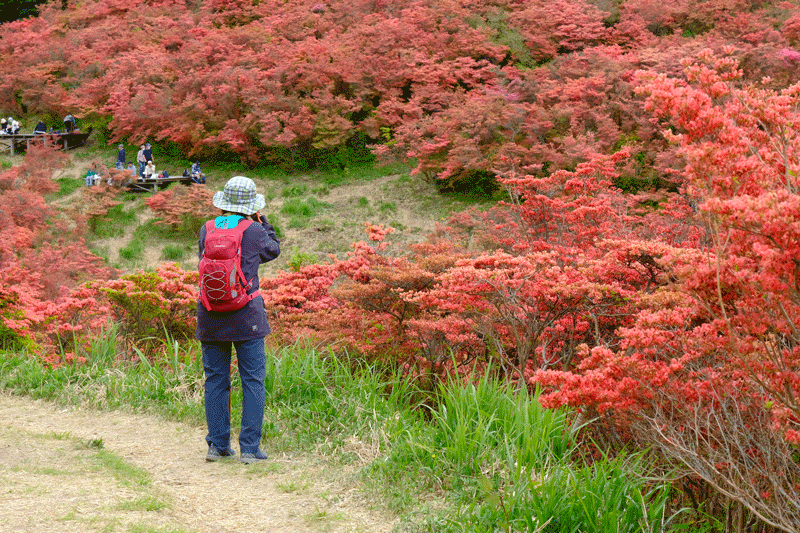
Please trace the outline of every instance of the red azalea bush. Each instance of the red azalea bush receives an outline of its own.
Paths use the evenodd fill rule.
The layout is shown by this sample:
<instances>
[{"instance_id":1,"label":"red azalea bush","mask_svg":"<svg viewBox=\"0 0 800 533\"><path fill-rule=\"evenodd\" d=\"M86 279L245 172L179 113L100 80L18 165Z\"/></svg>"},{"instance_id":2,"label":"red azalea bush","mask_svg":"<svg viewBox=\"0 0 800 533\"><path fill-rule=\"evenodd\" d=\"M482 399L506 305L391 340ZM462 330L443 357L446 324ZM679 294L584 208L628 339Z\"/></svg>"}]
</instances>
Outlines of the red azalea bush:
<instances>
[{"instance_id":1,"label":"red azalea bush","mask_svg":"<svg viewBox=\"0 0 800 533\"><path fill-rule=\"evenodd\" d=\"M96 302L91 294L70 294L70 288L91 280L109 279L116 273L103 264L103 260L88 251L83 240L80 221L48 207L42 195L56 190L58 186L52 179L53 172L63 165L64 154L51 147L32 145L21 164L0 174L0 281L0 317L4 326L0 327L4 345L38 347L44 356L54 361L67 357L65 350L72 332L97 327L103 316L107 317L102 308L95 308Z\"/></svg>"},{"instance_id":2,"label":"red azalea bush","mask_svg":"<svg viewBox=\"0 0 800 533\"><path fill-rule=\"evenodd\" d=\"M388 254L383 232L370 244L358 243L348 258L263 282L277 328L285 340L313 333L321 340L407 364L406 370L423 374L455 372L461 364L479 368L492 359L511 379L546 390L541 402L548 406L572 405L597 431L598 441L610 447L636 440L678 460L686 469L775 528L791 531L800 471L794 452L800 431L797 326L800 322L797 245L799 143L796 131L799 85L779 91L742 83L736 60L703 52L698 63L686 63L685 79L641 73L641 94L658 119L672 128L663 133L675 145L684 167L671 179L680 185L676 193L626 195L612 185L629 160L627 153L596 157L571 172L561 170L543 178L509 171L500 178L510 197L492 210L459 214L432 236L432 243L400 254Z\"/></svg>"},{"instance_id":3,"label":"red azalea bush","mask_svg":"<svg viewBox=\"0 0 800 533\"><path fill-rule=\"evenodd\" d=\"M571 372L539 372L533 379L552 388L545 405L571 405L599 413L611 413L641 440L683 463L689 470L722 493L738 501L765 522L784 531L792 531L796 521L800 467L794 457L800 426L797 326L800 322L800 292L798 288L798 181L800 139L795 128L800 90L798 84L781 91L738 85L741 74L735 61L704 54L700 63L687 65L687 82L645 74L642 90L648 95L648 107L675 128L671 134L685 160L683 193L697 205L697 222L706 229L702 248L665 247L654 255L666 285L639 303L644 307L630 327L619 330L623 341L617 350L604 346L587 346L587 355L579 368Z\"/></svg>"},{"instance_id":4,"label":"red azalea bush","mask_svg":"<svg viewBox=\"0 0 800 533\"><path fill-rule=\"evenodd\" d=\"M214 193L203 184L192 184L188 186L173 186L166 190L158 192L147 198L145 202L158 218L155 223L188 234L198 235L200 228L205 221L215 217L220 211L210 203Z\"/></svg>"},{"instance_id":5,"label":"red azalea bush","mask_svg":"<svg viewBox=\"0 0 800 533\"><path fill-rule=\"evenodd\" d=\"M381 154L416 159L418 172L466 187L492 180L492 173L515 169L544 176L557 169L571 170L597 153L612 153L625 144L635 145L636 163L625 178L655 181L669 156L659 132L648 121L631 75L638 69L681 76L679 59L704 47L733 47L751 81L770 75L774 82L787 84L797 72L787 53L797 45L797 23L791 4L729 0L684 0L667 5L645 0L603 5L582 1L536 2L451 0L325 3L262 1L252 5L224 0L193 5L136 0L125 3L90 0L65 6L55 1L42 6L40 16L4 24L0 32L0 64L6 76L0 82L0 107L11 113L40 115L52 122L78 110L86 126L93 124L109 142L154 140L197 156L236 155L250 162L267 159L291 166L338 159L330 156L368 144ZM138 68L141 56L149 58L147 69ZM132 39L130 35L152 35L153 39Z\"/></svg>"},{"instance_id":6,"label":"red azalea bush","mask_svg":"<svg viewBox=\"0 0 800 533\"><path fill-rule=\"evenodd\" d=\"M194 337L196 322L197 289L198 277L197 272L182 271L176 264L164 263L154 272L141 271L124 275L119 279L95 284L94 289L104 294L109 303L111 317L119 324L122 337L129 348L129 356L134 357L133 347L143 350L145 355L152 356L157 348L163 347L165 337L180 341Z\"/></svg>"}]
</instances>

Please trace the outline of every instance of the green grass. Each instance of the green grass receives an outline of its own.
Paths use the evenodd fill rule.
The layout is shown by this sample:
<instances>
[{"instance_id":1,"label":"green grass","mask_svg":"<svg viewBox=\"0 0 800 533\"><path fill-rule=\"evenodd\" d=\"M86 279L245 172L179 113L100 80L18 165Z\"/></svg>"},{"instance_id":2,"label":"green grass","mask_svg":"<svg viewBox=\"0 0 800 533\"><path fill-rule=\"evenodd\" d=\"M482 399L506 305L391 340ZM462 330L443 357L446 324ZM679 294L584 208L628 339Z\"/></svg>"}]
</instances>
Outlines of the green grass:
<instances>
[{"instance_id":1,"label":"green grass","mask_svg":"<svg viewBox=\"0 0 800 533\"><path fill-rule=\"evenodd\" d=\"M342 185L362 182L377 179L384 176L396 174L406 174L410 172L414 165L407 163L398 163L382 166L378 166L373 163L364 163L354 165L338 170L330 170L316 173L317 178L326 184L333 187Z\"/></svg>"},{"instance_id":2,"label":"green grass","mask_svg":"<svg viewBox=\"0 0 800 533\"><path fill-rule=\"evenodd\" d=\"M316 256L309 253L300 251L296 247L292 249L292 254L290 258L287 262L289 269L296 272L306 265L315 264L318 262Z\"/></svg>"},{"instance_id":3,"label":"green grass","mask_svg":"<svg viewBox=\"0 0 800 533\"><path fill-rule=\"evenodd\" d=\"M281 192L281 196L286 198L293 197L303 196L307 191L307 186L303 185L296 185L283 188Z\"/></svg>"},{"instance_id":4,"label":"green grass","mask_svg":"<svg viewBox=\"0 0 800 533\"><path fill-rule=\"evenodd\" d=\"M183 243L188 243L195 240L198 234L199 229L195 227L190 234L187 232L178 231L166 224L157 223L157 220L152 219L136 227L136 233L142 238L149 240L157 239L158 240L167 240L171 239Z\"/></svg>"},{"instance_id":5,"label":"green grass","mask_svg":"<svg viewBox=\"0 0 800 533\"><path fill-rule=\"evenodd\" d=\"M106 216L90 220L90 226L94 238L100 239L114 237L119 237L125 235L127 229L136 223L136 210L126 209L124 204L119 204L110 208Z\"/></svg>"},{"instance_id":6,"label":"green grass","mask_svg":"<svg viewBox=\"0 0 800 533\"><path fill-rule=\"evenodd\" d=\"M47 195L47 200L50 201L66 196L85 185L84 181L71 178L60 178L56 180L59 185L59 190L51 195Z\"/></svg>"},{"instance_id":7,"label":"green grass","mask_svg":"<svg viewBox=\"0 0 800 533\"><path fill-rule=\"evenodd\" d=\"M268 353L265 384L266 395L264 445L272 454L320 453L333 464L360 464L358 480L368 495L400 517L399 531L461 532L466 531L581 531L587 533L656 531L664 518L667 493L662 484L644 481L650 465L642 454L585 463L575 460L576 432L568 411L543 409L535 396L485 376L468 386L460 382L444 383L428 393L417 389L415 382L353 358L299 346ZM165 338L163 353L153 361L143 357L136 363L120 361L115 329L91 344L86 363L46 368L34 356L0 351L0 389L62 403L158 414L194 424L203 424L203 370L197 341L179 343ZM102 441L94 444L99 462L122 482L137 487L148 486L148 477L102 448ZM241 419L241 385L235 372L232 385L232 427L238 427ZM139 500L130 504L141 510L161 505L158 500ZM296 481L281 488L288 493L304 489L302 473Z\"/></svg>"},{"instance_id":8,"label":"green grass","mask_svg":"<svg viewBox=\"0 0 800 533\"><path fill-rule=\"evenodd\" d=\"M99 449L95 458L102 468L110 473L124 486L136 489L150 487L152 482L149 473L145 470L134 465L122 458L114 454L103 449Z\"/></svg>"},{"instance_id":9,"label":"green grass","mask_svg":"<svg viewBox=\"0 0 800 533\"><path fill-rule=\"evenodd\" d=\"M289 216L297 216L307 218L317 215L325 209L331 207L331 204L319 200L313 197L310 197L304 200L295 198L288 199L283 205L280 210L281 214Z\"/></svg>"},{"instance_id":10,"label":"green grass","mask_svg":"<svg viewBox=\"0 0 800 533\"><path fill-rule=\"evenodd\" d=\"M331 204L319 200L314 197L303 199L292 197L285 201L280 210L280 214L289 219L288 220L287 228L294 229L298 229L305 228L313 217L317 216L324 210L331 207Z\"/></svg>"},{"instance_id":11,"label":"green grass","mask_svg":"<svg viewBox=\"0 0 800 533\"><path fill-rule=\"evenodd\" d=\"M155 496L151 495L145 495L132 500L120 503L117 507L118 509L130 511L157 511L169 507L166 503Z\"/></svg>"},{"instance_id":12,"label":"green grass","mask_svg":"<svg viewBox=\"0 0 800 533\"><path fill-rule=\"evenodd\" d=\"M311 217L297 216L290 216L286 227L289 229L303 229L307 227Z\"/></svg>"},{"instance_id":13,"label":"green grass","mask_svg":"<svg viewBox=\"0 0 800 533\"><path fill-rule=\"evenodd\" d=\"M144 357L137 363L121 362L116 359L120 349L116 339L117 330L112 326L102 338L91 342L85 364L64 364L52 369L41 364L36 357L20 353L0 351L0 389L24 394L30 386L30 396L68 404L84 404L91 407L145 412L149 411L197 423L205 421L202 400L202 363L199 353L199 347L192 344L183 347L177 344L164 344L170 354L154 365ZM102 447L102 439L95 443L86 443L91 447Z\"/></svg>"},{"instance_id":14,"label":"green grass","mask_svg":"<svg viewBox=\"0 0 800 533\"><path fill-rule=\"evenodd\" d=\"M135 234L134 235L130 242L119 250L120 258L132 263L142 259L144 255L145 242L139 235Z\"/></svg>"},{"instance_id":15,"label":"green grass","mask_svg":"<svg viewBox=\"0 0 800 533\"><path fill-rule=\"evenodd\" d=\"M167 261L179 261L183 259L194 252L192 246L173 243L169 243L163 247L161 257Z\"/></svg>"}]
</instances>

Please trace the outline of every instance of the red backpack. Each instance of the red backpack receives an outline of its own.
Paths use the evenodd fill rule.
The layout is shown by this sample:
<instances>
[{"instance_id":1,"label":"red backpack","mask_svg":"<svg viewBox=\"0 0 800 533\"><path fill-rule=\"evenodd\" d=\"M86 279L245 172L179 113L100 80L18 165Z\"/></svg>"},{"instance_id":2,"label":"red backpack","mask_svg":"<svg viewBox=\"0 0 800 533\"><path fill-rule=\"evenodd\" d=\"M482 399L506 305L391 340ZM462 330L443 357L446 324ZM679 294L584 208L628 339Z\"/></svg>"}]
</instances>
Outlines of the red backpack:
<instances>
[{"instance_id":1,"label":"red backpack","mask_svg":"<svg viewBox=\"0 0 800 533\"><path fill-rule=\"evenodd\" d=\"M232 228L217 228L213 220L207 221L204 251L199 264L199 285L201 302L208 311L225 312L234 311L242 308L251 300L260 294L258 290L251 294L247 294L252 286L252 281L247 281L241 267L241 244L244 232L253 221L245 219Z\"/></svg>"}]
</instances>

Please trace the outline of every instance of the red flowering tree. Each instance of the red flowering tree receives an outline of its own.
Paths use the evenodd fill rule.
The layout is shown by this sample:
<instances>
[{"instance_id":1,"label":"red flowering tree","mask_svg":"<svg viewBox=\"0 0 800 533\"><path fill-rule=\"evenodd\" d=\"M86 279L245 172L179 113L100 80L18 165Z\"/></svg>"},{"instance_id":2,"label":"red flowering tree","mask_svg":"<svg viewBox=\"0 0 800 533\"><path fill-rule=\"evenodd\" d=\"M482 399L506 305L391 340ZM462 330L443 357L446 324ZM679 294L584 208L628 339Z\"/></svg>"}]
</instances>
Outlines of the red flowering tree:
<instances>
[{"instance_id":1,"label":"red flowering tree","mask_svg":"<svg viewBox=\"0 0 800 533\"><path fill-rule=\"evenodd\" d=\"M64 154L50 147L31 145L22 163L0 174L0 281L0 317L3 323L3 334L12 345L37 342L44 355L56 362L71 357L72 349L68 347L74 332L80 331L90 323L92 328L99 328L98 315L88 309L96 305L91 294L70 295L70 289L90 280L107 279L114 275L113 270L104 265L102 259L89 252L83 240L80 221L47 205L42 195L56 191L59 185L52 178L65 160Z\"/></svg>"},{"instance_id":2,"label":"red flowering tree","mask_svg":"<svg viewBox=\"0 0 800 533\"><path fill-rule=\"evenodd\" d=\"M203 184L193 184L188 187L182 186L174 186L164 191L159 192L144 200L148 206L158 217L156 224L165 225L173 229L189 234L197 235L202 224L206 221L213 218L219 213L219 209L214 207L211 201L214 193Z\"/></svg>"},{"instance_id":3,"label":"red flowering tree","mask_svg":"<svg viewBox=\"0 0 800 533\"><path fill-rule=\"evenodd\" d=\"M796 130L800 85L776 92L753 85L738 86L741 73L735 60L703 54L700 62L686 66L687 81L645 74L643 88L653 113L675 129L666 134L678 144L685 161L683 194L697 206L697 221L705 227L704 248L650 247L664 286L640 303L646 308L637 315L634 326L621 330L621 351L590 345L580 366L573 372L539 372L533 379L558 389L544 399L547 405L568 404L603 412L613 410L615 418L640 438L683 463L692 472L772 526L788 532L796 529L800 470L793 448L800 443L800 346L796 329L800 321L799 252L798 244L800 141Z\"/></svg>"},{"instance_id":4,"label":"red flowering tree","mask_svg":"<svg viewBox=\"0 0 800 533\"><path fill-rule=\"evenodd\" d=\"M681 1L665 6L651 0L604 4L573 0L550 2L419 0L299 2L221 0L188 4L170 1L132 0L128 2L89 0L64 6L59 1L43 4L40 16L7 23L0 28L0 64L5 75L0 82L0 108L14 115L40 115L57 128L66 113L78 114L85 126L94 125L109 142L154 140L174 144L186 154L234 153L250 162L267 159L291 165L318 155L334 156L359 144L382 144L381 152L416 158L421 173L450 179L491 181L493 170L509 171L509 156L518 169L538 169L543 176L557 169L571 169L596 153L611 153L626 143L635 144L646 180L659 175L648 171L663 145L642 117L641 102L633 96L631 74L639 68L675 74L678 59L702 46L735 46L753 80L768 75L778 82L793 79L794 67L777 53L797 45L796 16L781 3L737 0Z\"/></svg>"},{"instance_id":5,"label":"red flowering tree","mask_svg":"<svg viewBox=\"0 0 800 533\"><path fill-rule=\"evenodd\" d=\"M120 324L122 337L130 348L135 346L143 350L147 356L152 356L155 349L163 347L165 335L180 341L193 337L196 323L197 287L197 272L182 271L177 265L164 263L154 272L139 272L124 275L119 279L93 285L108 299L112 317ZM128 357L135 356L130 349Z\"/></svg>"},{"instance_id":6,"label":"red flowering tree","mask_svg":"<svg viewBox=\"0 0 800 533\"><path fill-rule=\"evenodd\" d=\"M355 243L345 259L338 260L333 257L329 264L305 266L296 272L281 273L277 277L260 280L268 311L274 318L275 340L294 342L302 338L354 350L364 355L394 364L393 358L399 360L416 352L407 335L407 322L416 316L417 306L403 297L406 292L420 290L431 285L436 275L418 263L419 257L391 257L391 244L384 239L395 229L367 224L370 243L362 241Z\"/></svg>"}]
</instances>

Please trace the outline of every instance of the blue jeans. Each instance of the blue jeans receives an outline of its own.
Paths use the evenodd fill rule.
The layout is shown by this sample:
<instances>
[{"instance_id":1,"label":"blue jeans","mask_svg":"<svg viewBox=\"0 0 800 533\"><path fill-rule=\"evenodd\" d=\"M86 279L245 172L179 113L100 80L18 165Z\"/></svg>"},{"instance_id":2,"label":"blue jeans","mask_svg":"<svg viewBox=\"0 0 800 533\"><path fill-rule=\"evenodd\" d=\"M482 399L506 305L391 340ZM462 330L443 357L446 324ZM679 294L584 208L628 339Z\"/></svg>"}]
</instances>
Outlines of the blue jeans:
<instances>
[{"instance_id":1,"label":"blue jeans","mask_svg":"<svg viewBox=\"0 0 800 533\"><path fill-rule=\"evenodd\" d=\"M259 450L264 413L265 393L264 385L266 358L263 337L249 341L233 342L202 342L202 352L205 375L205 411L208 428L207 443L221 450L227 449L230 444L230 393L231 385L230 372L232 345L236 348L238 367L242 384L243 398L241 428L239 438L240 452L253 453Z\"/></svg>"}]
</instances>

